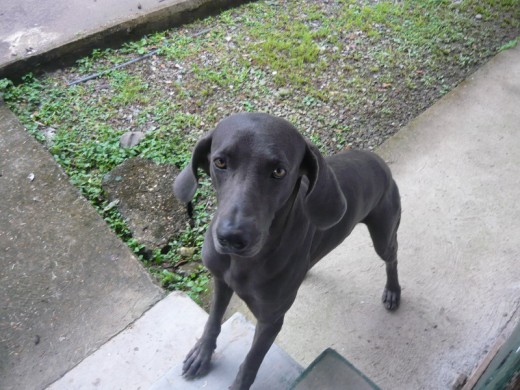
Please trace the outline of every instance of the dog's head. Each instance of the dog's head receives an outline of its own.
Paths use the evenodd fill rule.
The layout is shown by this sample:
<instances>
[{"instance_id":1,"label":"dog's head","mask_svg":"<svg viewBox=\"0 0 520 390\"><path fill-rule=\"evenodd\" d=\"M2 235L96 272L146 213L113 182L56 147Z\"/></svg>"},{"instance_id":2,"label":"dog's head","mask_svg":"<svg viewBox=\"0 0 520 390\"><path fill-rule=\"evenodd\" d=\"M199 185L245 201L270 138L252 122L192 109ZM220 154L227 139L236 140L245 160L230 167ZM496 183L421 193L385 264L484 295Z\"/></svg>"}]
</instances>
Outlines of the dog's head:
<instances>
[{"instance_id":1,"label":"dog's head","mask_svg":"<svg viewBox=\"0 0 520 390\"><path fill-rule=\"evenodd\" d=\"M260 113L242 113L233 115L221 121L216 128L197 142L190 163L181 171L174 184L174 193L180 201L189 202L194 195L197 187L199 167L210 175L217 194L218 208L212 223L212 236L217 252L247 257L254 256L260 251L268 236L273 222L280 211L292 206L288 202L293 202L303 176L307 177L309 182L304 201L304 210L311 223L324 230L339 222L346 210L346 200L332 171L316 147L309 142L288 122L283 119Z\"/></svg>"}]
</instances>

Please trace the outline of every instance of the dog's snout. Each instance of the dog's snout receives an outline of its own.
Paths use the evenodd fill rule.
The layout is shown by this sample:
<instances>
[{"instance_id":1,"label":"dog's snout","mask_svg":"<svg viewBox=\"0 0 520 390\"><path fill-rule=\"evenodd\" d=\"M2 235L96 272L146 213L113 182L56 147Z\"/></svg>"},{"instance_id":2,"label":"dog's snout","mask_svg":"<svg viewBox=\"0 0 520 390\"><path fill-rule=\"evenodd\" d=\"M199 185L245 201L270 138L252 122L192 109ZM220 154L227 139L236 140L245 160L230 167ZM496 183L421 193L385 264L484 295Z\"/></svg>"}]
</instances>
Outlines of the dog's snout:
<instances>
[{"instance_id":1,"label":"dog's snout","mask_svg":"<svg viewBox=\"0 0 520 390\"><path fill-rule=\"evenodd\" d=\"M247 247L249 241L246 236L244 229L234 225L229 221L225 221L219 225L216 232L217 240L221 247L227 249L240 251Z\"/></svg>"},{"instance_id":2,"label":"dog's snout","mask_svg":"<svg viewBox=\"0 0 520 390\"><path fill-rule=\"evenodd\" d=\"M224 235L222 234L217 234L217 238L220 245L224 248L236 250L241 250L247 247L247 241L239 234L232 233Z\"/></svg>"}]
</instances>

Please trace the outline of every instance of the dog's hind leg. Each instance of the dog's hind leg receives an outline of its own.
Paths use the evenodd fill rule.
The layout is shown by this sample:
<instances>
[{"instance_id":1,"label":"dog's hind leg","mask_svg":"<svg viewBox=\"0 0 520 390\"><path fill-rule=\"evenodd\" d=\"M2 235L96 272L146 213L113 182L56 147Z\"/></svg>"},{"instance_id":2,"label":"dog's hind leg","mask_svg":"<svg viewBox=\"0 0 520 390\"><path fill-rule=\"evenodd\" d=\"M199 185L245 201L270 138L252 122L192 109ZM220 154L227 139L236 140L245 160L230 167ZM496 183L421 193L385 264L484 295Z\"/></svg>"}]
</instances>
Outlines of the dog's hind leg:
<instances>
[{"instance_id":1,"label":"dog's hind leg","mask_svg":"<svg viewBox=\"0 0 520 390\"><path fill-rule=\"evenodd\" d=\"M366 224L372 239L375 251L386 263L386 269L387 279L382 298L383 303L388 310L394 310L399 307L401 290L398 279L397 262L397 251L398 247L397 236L397 231L400 223L401 211L399 192L397 187L393 181L392 187L378 205L368 216L363 222Z\"/></svg>"}]
</instances>

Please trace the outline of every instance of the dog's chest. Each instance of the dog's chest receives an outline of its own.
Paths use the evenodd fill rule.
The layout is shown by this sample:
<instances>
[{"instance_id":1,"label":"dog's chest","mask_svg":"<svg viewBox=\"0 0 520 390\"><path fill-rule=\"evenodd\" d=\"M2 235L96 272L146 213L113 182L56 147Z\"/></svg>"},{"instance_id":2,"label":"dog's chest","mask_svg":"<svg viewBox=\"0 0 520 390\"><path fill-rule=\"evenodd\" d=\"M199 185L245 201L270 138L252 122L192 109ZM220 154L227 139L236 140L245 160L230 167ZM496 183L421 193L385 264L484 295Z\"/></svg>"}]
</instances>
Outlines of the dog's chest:
<instances>
[{"instance_id":1,"label":"dog's chest","mask_svg":"<svg viewBox=\"0 0 520 390\"><path fill-rule=\"evenodd\" d=\"M237 266L236 262L230 261L228 266L222 274L222 277L228 286L232 288L235 293L242 297L250 295L258 290L259 279L255 276L259 276L263 273L258 271L257 267L252 266L252 267Z\"/></svg>"}]
</instances>

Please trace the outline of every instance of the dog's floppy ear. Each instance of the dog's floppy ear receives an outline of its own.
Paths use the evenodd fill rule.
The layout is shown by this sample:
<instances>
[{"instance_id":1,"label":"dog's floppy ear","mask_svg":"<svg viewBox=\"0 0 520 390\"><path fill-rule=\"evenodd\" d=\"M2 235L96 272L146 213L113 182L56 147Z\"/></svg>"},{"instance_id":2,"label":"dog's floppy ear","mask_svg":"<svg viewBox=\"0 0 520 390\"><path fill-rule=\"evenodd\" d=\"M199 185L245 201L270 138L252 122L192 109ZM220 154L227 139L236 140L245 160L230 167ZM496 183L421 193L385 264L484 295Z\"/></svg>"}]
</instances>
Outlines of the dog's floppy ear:
<instances>
[{"instance_id":1,"label":"dog's floppy ear","mask_svg":"<svg viewBox=\"0 0 520 390\"><path fill-rule=\"evenodd\" d=\"M341 190L338 182L336 176L319 151L316 147L307 141L306 150L302 164L303 173L309 178L309 185L304 202L305 211L311 222L321 229L327 229L339 222L346 212L347 206L347 202L344 195Z\"/></svg>"},{"instance_id":2,"label":"dog's floppy ear","mask_svg":"<svg viewBox=\"0 0 520 390\"><path fill-rule=\"evenodd\" d=\"M187 203L191 201L196 191L198 183L198 168L202 169L209 175L209 163L208 159L211 148L212 138L212 133L209 133L197 142L193 151L190 162L179 174L175 180L173 187L174 195L182 202Z\"/></svg>"}]
</instances>

